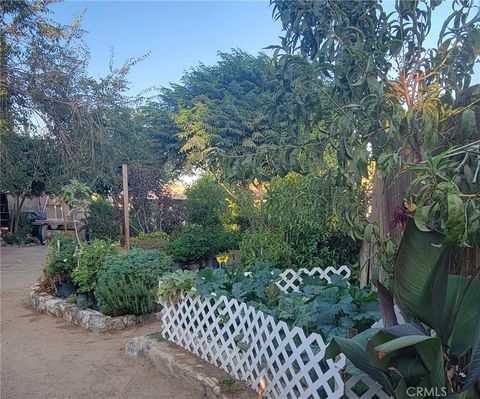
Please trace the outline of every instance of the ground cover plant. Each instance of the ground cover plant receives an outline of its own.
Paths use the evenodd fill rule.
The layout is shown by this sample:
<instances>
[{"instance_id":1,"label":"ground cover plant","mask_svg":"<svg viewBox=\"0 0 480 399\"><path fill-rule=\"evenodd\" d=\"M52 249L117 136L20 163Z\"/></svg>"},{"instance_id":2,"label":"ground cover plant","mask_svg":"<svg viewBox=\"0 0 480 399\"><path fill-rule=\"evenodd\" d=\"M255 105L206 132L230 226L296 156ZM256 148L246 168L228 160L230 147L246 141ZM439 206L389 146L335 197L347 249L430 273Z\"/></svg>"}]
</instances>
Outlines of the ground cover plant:
<instances>
[{"instance_id":1,"label":"ground cover plant","mask_svg":"<svg viewBox=\"0 0 480 399\"><path fill-rule=\"evenodd\" d=\"M284 320L289 326L297 326L304 329L306 333L318 332L327 340L333 335L347 336L366 330L381 317L376 293L350 285L344 279L334 279L331 285L319 278L305 277L297 292L287 293L282 292L275 284L279 279L280 270L272 269L267 266L258 266L248 271L237 267L222 267L213 269L207 268L197 272L185 271L178 271L162 276L159 288L159 295L165 300L174 302L180 298L182 293L193 295L199 295L206 298L217 297L224 295L247 303L279 320Z\"/></svg>"}]
</instances>

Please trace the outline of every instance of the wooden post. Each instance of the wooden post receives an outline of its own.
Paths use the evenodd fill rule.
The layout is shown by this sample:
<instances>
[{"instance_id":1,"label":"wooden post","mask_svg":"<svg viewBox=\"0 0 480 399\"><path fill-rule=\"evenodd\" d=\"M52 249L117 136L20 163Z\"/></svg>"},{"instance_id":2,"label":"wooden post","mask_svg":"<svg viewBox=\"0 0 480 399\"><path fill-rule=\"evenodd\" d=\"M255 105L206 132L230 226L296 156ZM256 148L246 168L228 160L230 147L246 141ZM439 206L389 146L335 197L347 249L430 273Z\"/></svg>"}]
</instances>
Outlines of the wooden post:
<instances>
[{"instance_id":1,"label":"wooden post","mask_svg":"<svg viewBox=\"0 0 480 399\"><path fill-rule=\"evenodd\" d=\"M124 231L125 247L127 251L130 249L129 228L129 204L128 181L128 170L126 164L122 164L123 189L123 196L124 218Z\"/></svg>"},{"instance_id":2,"label":"wooden post","mask_svg":"<svg viewBox=\"0 0 480 399\"><path fill-rule=\"evenodd\" d=\"M61 207L62 211L62 213L64 224L64 232L67 233L68 229L68 222L66 206L67 206L65 202L63 202Z\"/></svg>"}]
</instances>

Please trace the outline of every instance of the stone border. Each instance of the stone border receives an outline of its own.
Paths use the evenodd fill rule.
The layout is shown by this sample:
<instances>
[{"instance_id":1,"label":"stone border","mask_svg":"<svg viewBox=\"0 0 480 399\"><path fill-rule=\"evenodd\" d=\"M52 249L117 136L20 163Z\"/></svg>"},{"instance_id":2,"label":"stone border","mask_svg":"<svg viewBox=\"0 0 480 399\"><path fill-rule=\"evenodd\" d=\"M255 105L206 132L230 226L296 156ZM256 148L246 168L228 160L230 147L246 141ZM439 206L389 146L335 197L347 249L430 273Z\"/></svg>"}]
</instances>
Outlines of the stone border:
<instances>
[{"instance_id":1,"label":"stone border","mask_svg":"<svg viewBox=\"0 0 480 399\"><path fill-rule=\"evenodd\" d=\"M182 349L173 343L162 338L160 333L143 336L138 336L129 340L125 346L125 352L127 355L149 359L153 364L162 374L175 379L180 379L189 384L199 386L204 392L204 397L211 399L252 399L257 398L257 394L252 390L245 383L238 381L240 385L237 391L230 393L222 392L221 382L210 370L214 368L216 370L215 375L224 374L226 379L233 379L229 374L209 364L204 362L196 356Z\"/></svg>"},{"instance_id":2,"label":"stone border","mask_svg":"<svg viewBox=\"0 0 480 399\"><path fill-rule=\"evenodd\" d=\"M75 304L68 303L66 300L41 291L40 285L37 283L31 287L30 296L33 309L40 312L50 314L72 324L80 326L93 332L100 333L112 330L120 330L146 321L157 320L161 320L161 312L154 313L142 316L128 315L116 317L107 316L98 311L90 309L84 309Z\"/></svg>"}]
</instances>

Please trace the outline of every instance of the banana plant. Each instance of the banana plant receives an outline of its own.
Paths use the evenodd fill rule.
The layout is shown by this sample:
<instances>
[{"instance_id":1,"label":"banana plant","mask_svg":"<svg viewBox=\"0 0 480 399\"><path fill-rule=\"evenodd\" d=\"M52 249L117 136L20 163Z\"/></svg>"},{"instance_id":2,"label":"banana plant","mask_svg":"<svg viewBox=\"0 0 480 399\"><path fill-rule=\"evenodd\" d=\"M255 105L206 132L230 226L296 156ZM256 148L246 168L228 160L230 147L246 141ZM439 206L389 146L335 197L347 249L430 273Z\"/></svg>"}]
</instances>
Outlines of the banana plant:
<instances>
[{"instance_id":1,"label":"banana plant","mask_svg":"<svg viewBox=\"0 0 480 399\"><path fill-rule=\"evenodd\" d=\"M473 276L467 277L450 274L451 250L443 235L433 231L425 232L418 229L413 221L409 219L396 256L392 293L379 283L378 288L384 328L370 328L351 339L334 337L327 348L326 357L331 359L343 352L350 362L348 372L368 375L383 386L387 393L398 399L422 397L480 398L480 265ZM398 325L394 307L396 302L406 322Z\"/></svg>"}]
</instances>

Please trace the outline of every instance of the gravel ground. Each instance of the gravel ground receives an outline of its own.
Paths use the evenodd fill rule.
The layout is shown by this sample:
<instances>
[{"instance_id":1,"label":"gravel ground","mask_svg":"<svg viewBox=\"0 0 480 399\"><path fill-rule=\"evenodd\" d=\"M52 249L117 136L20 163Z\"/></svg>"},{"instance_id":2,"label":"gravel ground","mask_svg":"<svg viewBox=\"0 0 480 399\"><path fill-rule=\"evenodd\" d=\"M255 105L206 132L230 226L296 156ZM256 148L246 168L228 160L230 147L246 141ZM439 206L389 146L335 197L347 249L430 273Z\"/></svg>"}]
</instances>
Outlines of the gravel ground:
<instances>
[{"instance_id":1,"label":"gravel ground","mask_svg":"<svg viewBox=\"0 0 480 399\"><path fill-rule=\"evenodd\" d=\"M158 323L150 323L113 333L97 334L69 324L52 316L34 312L30 307L29 288L42 272L46 251L41 245L30 247L1 247L1 320L0 324L1 344L0 360L1 364L1 399L18 399L29 398L44 399L69 398L80 399L84 398L97 399L120 398L124 399L175 398L179 399L202 398L204 394L193 387L164 377L147 361L126 356L123 352L124 345L132 337L151 333L158 330Z\"/></svg>"}]
</instances>

